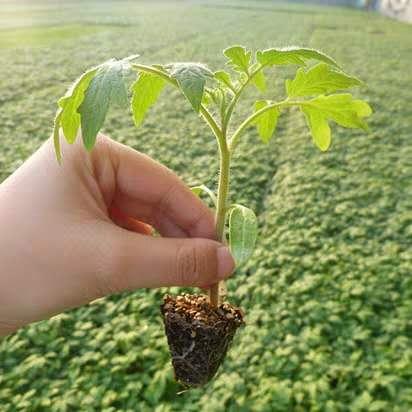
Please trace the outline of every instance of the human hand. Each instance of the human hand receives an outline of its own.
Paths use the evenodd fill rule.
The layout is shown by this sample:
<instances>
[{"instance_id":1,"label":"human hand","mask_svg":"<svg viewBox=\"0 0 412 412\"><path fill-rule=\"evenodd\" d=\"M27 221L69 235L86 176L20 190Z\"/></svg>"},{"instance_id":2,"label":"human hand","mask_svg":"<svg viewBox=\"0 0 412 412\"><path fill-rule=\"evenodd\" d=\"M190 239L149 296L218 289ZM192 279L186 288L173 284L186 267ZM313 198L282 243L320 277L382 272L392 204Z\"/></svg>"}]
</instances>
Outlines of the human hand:
<instances>
[{"instance_id":1,"label":"human hand","mask_svg":"<svg viewBox=\"0 0 412 412\"><path fill-rule=\"evenodd\" d=\"M66 309L76 307L106 295L138 288L168 286L193 286L206 287L228 276L235 266L227 247L211 239L215 238L214 219L211 212L182 182L174 173L148 157L101 135L94 149L89 155L80 144L63 145L64 160L61 166L56 162L52 142L48 141L12 175L0 185L0 336L10 333L30 322L47 318ZM163 237L149 237L152 225Z\"/></svg>"}]
</instances>

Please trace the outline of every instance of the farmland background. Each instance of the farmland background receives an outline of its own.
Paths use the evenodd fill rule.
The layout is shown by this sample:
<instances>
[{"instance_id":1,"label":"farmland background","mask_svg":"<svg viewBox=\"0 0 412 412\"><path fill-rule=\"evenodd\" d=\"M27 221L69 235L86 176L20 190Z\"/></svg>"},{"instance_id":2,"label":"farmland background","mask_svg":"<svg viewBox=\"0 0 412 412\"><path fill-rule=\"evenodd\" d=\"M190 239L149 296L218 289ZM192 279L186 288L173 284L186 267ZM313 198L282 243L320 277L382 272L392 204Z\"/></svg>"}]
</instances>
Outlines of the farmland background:
<instances>
[{"instance_id":1,"label":"farmland background","mask_svg":"<svg viewBox=\"0 0 412 412\"><path fill-rule=\"evenodd\" d=\"M248 324L239 334L217 378L207 387L178 394L181 388L174 382L159 314L159 303L166 290L144 290L107 298L23 329L0 342L0 411L209 411L412 411L412 150L411 137L412 115L412 26L351 9L262 1L181 1L177 2L137 1L17 2L0 0L0 182L13 172L50 134L56 100L83 70L110 58L140 53L142 62L201 61L218 70L224 63L222 48L239 43L255 49L296 44L319 48L336 58L348 72L360 77L369 85L359 92L374 107L370 135L335 128L333 148L323 155L313 146L302 116L294 110L282 116L277 134L268 146L262 145L252 128L243 139L233 165L233 194L238 202L254 207L259 216L260 236L256 253L246 267L240 268L228 283L231 301L245 309ZM189 184L216 184L216 146L208 130L202 126L186 101L175 90L169 90L151 112L143 126L136 130L124 112L112 110L104 131L112 137L146 153L169 166ZM270 73L268 97L282 96L284 79L292 71L279 69ZM256 95L251 91L239 109L238 116L249 113Z\"/></svg>"}]
</instances>

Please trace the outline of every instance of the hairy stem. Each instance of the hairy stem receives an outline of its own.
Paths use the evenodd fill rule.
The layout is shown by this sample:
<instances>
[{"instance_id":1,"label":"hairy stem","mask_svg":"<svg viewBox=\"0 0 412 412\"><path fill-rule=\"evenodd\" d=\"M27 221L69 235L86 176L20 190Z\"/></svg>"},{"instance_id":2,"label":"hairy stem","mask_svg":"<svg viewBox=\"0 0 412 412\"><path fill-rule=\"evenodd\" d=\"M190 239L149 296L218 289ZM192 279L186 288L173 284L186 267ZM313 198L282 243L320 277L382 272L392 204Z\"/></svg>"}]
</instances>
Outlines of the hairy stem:
<instances>
[{"instance_id":1,"label":"hairy stem","mask_svg":"<svg viewBox=\"0 0 412 412\"><path fill-rule=\"evenodd\" d=\"M248 77L246 81L241 86L237 91L234 96L228 107L225 118L224 118L223 122L223 126L222 128L224 132L226 132L234 109L241 95L248 85L253 79L263 68L263 66L259 65Z\"/></svg>"},{"instance_id":2,"label":"hairy stem","mask_svg":"<svg viewBox=\"0 0 412 412\"><path fill-rule=\"evenodd\" d=\"M228 197L230 176L230 153L227 144L226 139L222 139L219 141L220 163L220 170L218 187L218 191L216 213L216 226L217 240L223 243L226 243L225 234L225 227ZM219 282L210 288L209 293L209 299L212 306L217 307L220 303Z\"/></svg>"}]
</instances>

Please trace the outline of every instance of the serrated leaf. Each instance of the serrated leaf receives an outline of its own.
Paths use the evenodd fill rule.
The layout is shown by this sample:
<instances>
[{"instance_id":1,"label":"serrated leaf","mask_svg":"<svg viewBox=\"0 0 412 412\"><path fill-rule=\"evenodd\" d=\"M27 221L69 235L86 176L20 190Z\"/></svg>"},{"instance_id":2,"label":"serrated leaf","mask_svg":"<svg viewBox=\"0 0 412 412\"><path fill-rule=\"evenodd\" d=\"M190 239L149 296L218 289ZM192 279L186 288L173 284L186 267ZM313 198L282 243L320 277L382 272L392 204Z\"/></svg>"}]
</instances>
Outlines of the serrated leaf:
<instances>
[{"instance_id":1,"label":"serrated leaf","mask_svg":"<svg viewBox=\"0 0 412 412\"><path fill-rule=\"evenodd\" d=\"M301 109L305 115L307 122L312 134L314 141L319 148L323 151L327 150L331 141L331 133L328 121L333 121L344 127L351 128L361 128L367 131L367 125L364 118L369 116L373 111L365 101L353 99L352 95L348 94L337 94L328 96L321 96L307 101L301 105Z\"/></svg>"},{"instance_id":2,"label":"serrated leaf","mask_svg":"<svg viewBox=\"0 0 412 412\"><path fill-rule=\"evenodd\" d=\"M222 71L216 71L214 74L215 79L220 83L228 88L233 91L235 90L235 87L231 78L230 74L225 71L221 70Z\"/></svg>"},{"instance_id":3,"label":"serrated leaf","mask_svg":"<svg viewBox=\"0 0 412 412\"><path fill-rule=\"evenodd\" d=\"M135 125L139 126L143 120L145 115L150 108L150 107L154 105L163 89L165 85L165 80L157 75L149 73L140 73L138 78L132 86L132 95L131 106Z\"/></svg>"},{"instance_id":4,"label":"serrated leaf","mask_svg":"<svg viewBox=\"0 0 412 412\"><path fill-rule=\"evenodd\" d=\"M294 79L286 81L286 89L289 97L308 96L333 92L340 90L348 89L348 88L361 85L363 83L358 79L348 75L336 68L324 63L320 63L307 70L299 68Z\"/></svg>"},{"instance_id":5,"label":"serrated leaf","mask_svg":"<svg viewBox=\"0 0 412 412\"><path fill-rule=\"evenodd\" d=\"M233 46L228 48L223 51L224 55L230 60L226 63L236 71L240 72L249 73L249 67L251 63L251 52L246 50L243 46Z\"/></svg>"},{"instance_id":6,"label":"serrated leaf","mask_svg":"<svg viewBox=\"0 0 412 412\"><path fill-rule=\"evenodd\" d=\"M303 107L302 110L305 115L314 143L316 144L321 151L325 151L329 148L331 141L331 131L327 119L318 111L312 109L308 107Z\"/></svg>"},{"instance_id":7,"label":"serrated leaf","mask_svg":"<svg viewBox=\"0 0 412 412\"><path fill-rule=\"evenodd\" d=\"M323 96L319 96L313 99L306 101L305 104L314 110L321 112L326 119L331 120L344 127L351 128L360 128L365 130L369 129L364 118L369 116L373 113L371 108L365 101L354 99L351 94L334 94L336 95Z\"/></svg>"},{"instance_id":8,"label":"serrated leaf","mask_svg":"<svg viewBox=\"0 0 412 412\"><path fill-rule=\"evenodd\" d=\"M252 210L241 205L234 205L229 216L229 246L237 265L246 262L248 258L252 255L256 241L257 235L257 218Z\"/></svg>"},{"instance_id":9,"label":"serrated leaf","mask_svg":"<svg viewBox=\"0 0 412 412\"><path fill-rule=\"evenodd\" d=\"M254 84L261 93L265 92L267 87L266 86L266 81L265 76L262 69L254 75L252 80Z\"/></svg>"},{"instance_id":10,"label":"serrated leaf","mask_svg":"<svg viewBox=\"0 0 412 412\"><path fill-rule=\"evenodd\" d=\"M204 65L199 63L174 63L166 66L171 77L175 79L183 93L189 101L196 112L199 112L202 100L206 80L213 77L213 73Z\"/></svg>"},{"instance_id":11,"label":"serrated leaf","mask_svg":"<svg viewBox=\"0 0 412 412\"><path fill-rule=\"evenodd\" d=\"M63 130L63 133L66 139L70 143L74 143L80 126L81 118L78 109L83 101L85 96L85 92L94 76L95 76L99 68L93 68L85 73L77 80L74 83L67 92L65 96L58 100L58 104L61 109L60 124Z\"/></svg>"},{"instance_id":12,"label":"serrated leaf","mask_svg":"<svg viewBox=\"0 0 412 412\"><path fill-rule=\"evenodd\" d=\"M255 119L255 121L259 135L261 139L264 143L268 143L272 137L275 131L277 124L278 118L281 112L275 107L266 111ZM260 110L267 106L270 103L262 99L261 101L256 101L254 107L255 112Z\"/></svg>"},{"instance_id":13,"label":"serrated leaf","mask_svg":"<svg viewBox=\"0 0 412 412\"><path fill-rule=\"evenodd\" d=\"M222 89L218 87L218 88L209 89L205 89L205 92L203 98L208 101L208 104L214 103L216 105L220 107L223 102L225 94L223 90Z\"/></svg>"},{"instance_id":14,"label":"serrated leaf","mask_svg":"<svg viewBox=\"0 0 412 412\"><path fill-rule=\"evenodd\" d=\"M304 66L307 60L315 60L323 62L333 66L338 66L334 59L323 53L317 50L309 48L291 47L284 48L273 48L257 52L257 61L264 66L281 65L294 64Z\"/></svg>"},{"instance_id":15,"label":"serrated leaf","mask_svg":"<svg viewBox=\"0 0 412 412\"><path fill-rule=\"evenodd\" d=\"M127 92L123 78L123 72L128 65L127 61L121 60L119 61L113 59L99 66L95 75L91 81L85 93L84 99L78 110L81 117L81 125L83 141L85 146L88 150L92 149L95 143L96 137L104 122L109 106L113 103L122 106L127 106Z\"/></svg>"}]
</instances>

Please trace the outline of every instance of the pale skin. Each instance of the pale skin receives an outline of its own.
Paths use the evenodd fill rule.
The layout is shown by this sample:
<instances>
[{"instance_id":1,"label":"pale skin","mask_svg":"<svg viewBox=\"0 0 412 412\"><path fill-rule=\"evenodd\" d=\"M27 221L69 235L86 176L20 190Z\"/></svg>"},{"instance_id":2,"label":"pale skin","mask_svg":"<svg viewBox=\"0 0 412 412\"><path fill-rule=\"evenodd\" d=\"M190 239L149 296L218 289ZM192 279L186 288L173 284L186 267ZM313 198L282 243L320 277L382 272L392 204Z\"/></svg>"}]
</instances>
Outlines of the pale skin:
<instances>
[{"instance_id":1,"label":"pale skin","mask_svg":"<svg viewBox=\"0 0 412 412\"><path fill-rule=\"evenodd\" d=\"M212 211L205 206L173 172L145 155L101 135L97 143L90 155L82 146L80 139L73 145L63 144L63 162L61 166L56 161L52 143L50 139L13 174L0 185L0 336L5 336L32 322L48 318L65 310L83 305L97 298L127 290L168 286L194 286L206 288L229 276L235 267L228 248L216 241L215 223ZM162 236L151 236L154 227Z\"/></svg>"}]
</instances>

